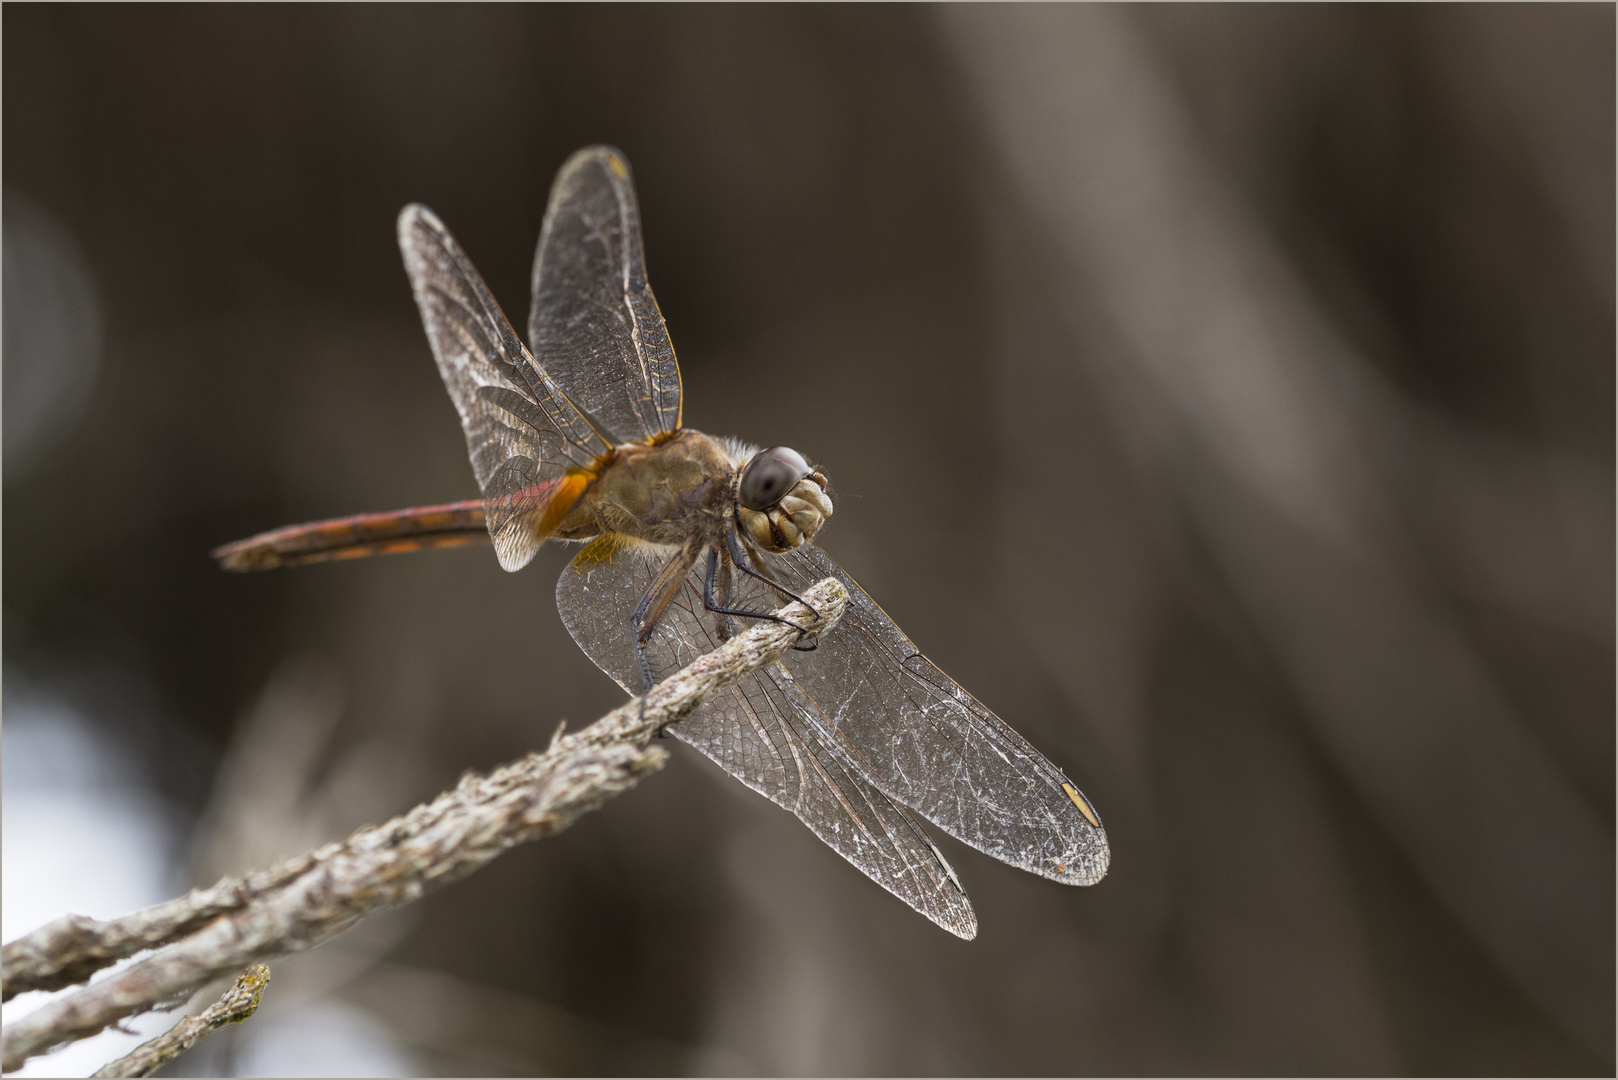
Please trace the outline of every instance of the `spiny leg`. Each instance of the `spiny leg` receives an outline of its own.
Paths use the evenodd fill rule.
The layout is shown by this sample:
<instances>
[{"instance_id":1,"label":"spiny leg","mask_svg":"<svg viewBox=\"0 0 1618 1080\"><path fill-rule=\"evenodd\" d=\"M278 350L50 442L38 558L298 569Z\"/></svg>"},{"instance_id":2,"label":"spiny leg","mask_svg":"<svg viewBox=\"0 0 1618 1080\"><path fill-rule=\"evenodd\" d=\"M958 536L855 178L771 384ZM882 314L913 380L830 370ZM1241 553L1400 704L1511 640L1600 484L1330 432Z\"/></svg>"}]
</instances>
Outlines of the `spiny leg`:
<instances>
[{"instance_id":1,"label":"spiny leg","mask_svg":"<svg viewBox=\"0 0 1618 1080\"><path fill-rule=\"evenodd\" d=\"M733 578L731 561L722 554L715 560L714 550L710 550L708 557L708 572L710 581L705 596L713 596L721 606L728 606L732 595ZM735 619L723 614L718 614L713 617L718 642L724 643L741 631Z\"/></svg>"},{"instance_id":2,"label":"spiny leg","mask_svg":"<svg viewBox=\"0 0 1618 1080\"><path fill-rule=\"evenodd\" d=\"M631 616L631 624L638 670L641 676L641 693L640 720L645 720L645 698L653 684L652 672L646 652L646 646L669 605L681 586L698 556L699 548L694 544L688 544L667 563L644 593Z\"/></svg>"},{"instance_id":3,"label":"spiny leg","mask_svg":"<svg viewBox=\"0 0 1618 1080\"><path fill-rule=\"evenodd\" d=\"M713 547L708 550L704 594L704 604L707 610L721 615L770 620L806 633L804 628L771 612L725 606L715 597L714 588L720 553L718 547Z\"/></svg>"},{"instance_id":4,"label":"spiny leg","mask_svg":"<svg viewBox=\"0 0 1618 1080\"><path fill-rule=\"evenodd\" d=\"M726 542L732 564L744 573L764 583L773 589L802 604L814 615L819 618L819 611L803 597L781 585L766 574L754 569L734 529L728 528L724 531ZM815 651L818 647L818 641L806 645L800 644L792 646L795 651Z\"/></svg>"}]
</instances>

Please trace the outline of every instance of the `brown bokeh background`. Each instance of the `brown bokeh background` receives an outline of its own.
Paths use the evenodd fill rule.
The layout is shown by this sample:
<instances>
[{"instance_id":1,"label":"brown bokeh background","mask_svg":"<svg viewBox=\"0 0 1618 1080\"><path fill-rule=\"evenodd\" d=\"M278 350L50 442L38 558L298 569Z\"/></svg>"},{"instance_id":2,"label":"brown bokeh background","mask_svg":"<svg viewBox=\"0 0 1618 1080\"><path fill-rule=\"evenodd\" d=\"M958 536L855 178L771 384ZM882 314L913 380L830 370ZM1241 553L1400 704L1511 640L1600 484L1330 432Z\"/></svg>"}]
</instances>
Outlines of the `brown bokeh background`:
<instances>
[{"instance_id":1,"label":"brown bokeh background","mask_svg":"<svg viewBox=\"0 0 1618 1080\"><path fill-rule=\"evenodd\" d=\"M338 1000L370 1013L435 1072L1090 1073L1604 1073L1614 1069L1614 16L1612 6L1362 7L63 7L8 4L3 14L6 327L5 646L8 669L77 697L195 824L187 866L198 881L344 834L593 718L621 697L567 639L551 600L562 550L508 576L482 547L241 577L216 571L210 547L282 523L475 495L454 413L438 381L394 247L394 215L411 200L438 211L519 326L549 178L572 149L597 141L622 147L637 172L651 277L682 362L690 427L803 450L832 477L838 515L821 539L928 654L1067 770L1102 810L1115 849L1111 874L1095 889L1064 890L942 840L973 898L983 931L973 944L951 939L862 878L793 821L681 746L667 770L558 839L528 846L417 906L281 966L267 1003ZM81 311L12 265L16 238L44 236L87 272L101 320L21 338L27 311ZM228 1071L234 1032L186 1070Z\"/></svg>"}]
</instances>

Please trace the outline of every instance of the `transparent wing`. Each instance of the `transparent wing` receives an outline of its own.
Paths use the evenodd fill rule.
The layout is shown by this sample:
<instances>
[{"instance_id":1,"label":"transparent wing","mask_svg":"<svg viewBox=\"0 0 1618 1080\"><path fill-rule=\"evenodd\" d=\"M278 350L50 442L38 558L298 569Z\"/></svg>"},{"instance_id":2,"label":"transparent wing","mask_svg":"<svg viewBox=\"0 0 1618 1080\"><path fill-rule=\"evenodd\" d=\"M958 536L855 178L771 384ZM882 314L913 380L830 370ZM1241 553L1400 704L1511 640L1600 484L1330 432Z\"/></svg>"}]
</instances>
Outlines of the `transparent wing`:
<instances>
[{"instance_id":1,"label":"transparent wing","mask_svg":"<svg viewBox=\"0 0 1618 1080\"><path fill-rule=\"evenodd\" d=\"M808 721L818 731L836 731L859 749L862 772L889 796L974 848L1012 865L1067 884L1090 885L1102 879L1111 858L1107 837L1093 808L1067 777L1011 728L923 656L879 606L822 549L809 544L782 555L762 555L767 571L798 593L827 576L837 577L852 597L844 616L814 653L788 653L782 660L813 705ZM736 593L742 606L770 607L777 603L767 586L742 578L747 584Z\"/></svg>"},{"instance_id":2,"label":"transparent wing","mask_svg":"<svg viewBox=\"0 0 1618 1080\"><path fill-rule=\"evenodd\" d=\"M680 427L681 383L677 361L645 272L637 201L627 161L616 149L599 145L578 151L562 166L553 185L533 268L529 338L538 362L594 422L619 442L643 440Z\"/></svg>"},{"instance_id":3,"label":"transparent wing","mask_svg":"<svg viewBox=\"0 0 1618 1080\"><path fill-rule=\"evenodd\" d=\"M523 346L470 261L436 216L422 205L406 206L398 221L399 242L412 287L441 376L460 416L473 468L483 496L488 530L503 568L515 571L527 563L588 483L591 464L610 447Z\"/></svg>"},{"instance_id":4,"label":"transparent wing","mask_svg":"<svg viewBox=\"0 0 1618 1080\"><path fill-rule=\"evenodd\" d=\"M859 585L820 549L807 545L785 555L762 555L764 567L778 581L797 592L830 575L844 582L852 599L841 620L812 653L788 652L777 665L791 675L792 693L782 697L795 711L791 726L807 740L847 748L861 776L895 802L907 806L962 841L1002 861L1067 884L1090 885L1103 877L1111 857L1106 834L1093 808L1067 777L1013 730L923 656ZM628 607L620 619L616 611L634 598L603 603L604 624L583 601L576 575L565 573L557 594L576 641L609 673L621 679L628 667ZM757 581L737 575L731 600L738 606L767 610L779 606L780 596ZM706 638L680 629L682 644L718 643L708 616ZM687 589L689 605L700 608L700 581L694 573ZM591 595L605 601L619 585L611 577ZM586 643L591 633L610 642ZM584 608L570 616L570 605Z\"/></svg>"},{"instance_id":5,"label":"transparent wing","mask_svg":"<svg viewBox=\"0 0 1618 1080\"><path fill-rule=\"evenodd\" d=\"M861 773L854 748L839 734L805 722L816 710L790 672L778 663L749 676L703 704L688 719L668 729L750 787L796 815L823 841L884 888L942 927L968 940L976 934L976 919L959 882L914 815L871 784ZM638 683L630 630L630 613L662 564L637 550L617 547L609 536L582 550L558 582L557 597L564 622L586 654L624 687ZM716 620L702 609L700 573L693 573L659 624L647 647L655 678L663 678L721 643Z\"/></svg>"}]
</instances>

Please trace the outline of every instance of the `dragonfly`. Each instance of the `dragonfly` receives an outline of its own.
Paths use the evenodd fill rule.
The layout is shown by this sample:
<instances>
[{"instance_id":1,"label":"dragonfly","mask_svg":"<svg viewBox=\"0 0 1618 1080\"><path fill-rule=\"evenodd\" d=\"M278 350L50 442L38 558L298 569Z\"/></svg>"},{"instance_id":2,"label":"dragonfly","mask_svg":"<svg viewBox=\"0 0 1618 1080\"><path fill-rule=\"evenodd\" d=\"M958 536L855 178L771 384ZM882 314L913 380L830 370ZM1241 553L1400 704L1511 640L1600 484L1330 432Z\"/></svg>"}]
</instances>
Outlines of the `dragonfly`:
<instances>
[{"instance_id":1,"label":"dragonfly","mask_svg":"<svg viewBox=\"0 0 1618 1080\"><path fill-rule=\"evenodd\" d=\"M737 633L744 620L777 618L770 610L828 576L840 580L851 598L840 623L816 641L737 682L667 729L753 790L795 814L815 835L882 887L949 932L971 940L978 924L959 877L924 828L923 819L986 855L1066 885L1101 881L1111 860L1107 836L1095 808L1063 772L927 658L856 582L815 541L834 512L826 475L794 449L757 447L683 427L680 367L645 272L638 204L628 161L612 147L592 146L574 153L554 180L534 263L528 345L518 337L474 266L435 214L416 203L400 212L397 239L439 372L461 420L480 499L289 526L227 545L213 552L227 570L250 570L489 541L505 571L519 571L548 542L584 544L561 574L555 595L562 620L584 653L628 692L641 692Z\"/></svg>"}]
</instances>

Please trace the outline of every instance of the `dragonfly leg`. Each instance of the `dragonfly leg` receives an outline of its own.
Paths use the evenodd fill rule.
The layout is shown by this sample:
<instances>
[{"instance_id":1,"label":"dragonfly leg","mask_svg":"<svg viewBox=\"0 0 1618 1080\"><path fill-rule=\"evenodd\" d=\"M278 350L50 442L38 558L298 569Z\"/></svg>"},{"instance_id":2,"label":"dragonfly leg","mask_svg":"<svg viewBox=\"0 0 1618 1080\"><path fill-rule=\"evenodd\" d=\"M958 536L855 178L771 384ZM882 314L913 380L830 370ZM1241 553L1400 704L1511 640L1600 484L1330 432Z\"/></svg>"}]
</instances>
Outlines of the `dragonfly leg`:
<instances>
[{"instance_id":1,"label":"dragonfly leg","mask_svg":"<svg viewBox=\"0 0 1618 1080\"><path fill-rule=\"evenodd\" d=\"M638 670L641 677L641 694L640 719L645 720L645 698L654 683L645 645L685 580L698 555L698 547L692 543L670 559L642 596L630 618Z\"/></svg>"},{"instance_id":2,"label":"dragonfly leg","mask_svg":"<svg viewBox=\"0 0 1618 1080\"><path fill-rule=\"evenodd\" d=\"M732 583L731 564L728 558L719 556L716 549L710 549L707 558L707 576L704 596L706 608L708 599L713 598L719 606L728 606L730 602ZM739 626L731 616L722 613L715 616L715 624L718 640L722 643L729 640L739 632Z\"/></svg>"},{"instance_id":3,"label":"dragonfly leg","mask_svg":"<svg viewBox=\"0 0 1618 1080\"><path fill-rule=\"evenodd\" d=\"M820 613L806 600L801 596L779 584L774 579L752 567L745 551L734 530L726 528L725 537L732 564L749 576L761 581L782 594L804 605L818 618ZM795 651L815 651L818 647L818 641L805 645L800 644L792 646Z\"/></svg>"},{"instance_id":4,"label":"dragonfly leg","mask_svg":"<svg viewBox=\"0 0 1618 1080\"><path fill-rule=\"evenodd\" d=\"M778 592L791 599L804 605L818 618L820 613L803 597L777 582L766 573L754 568L734 529L728 527L725 532L726 542L733 564L745 574L765 583Z\"/></svg>"},{"instance_id":5,"label":"dragonfly leg","mask_svg":"<svg viewBox=\"0 0 1618 1080\"><path fill-rule=\"evenodd\" d=\"M716 546L708 550L704 594L704 603L707 610L724 616L733 616L773 621L805 632L804 628L770 612L725 606L720 604L714 594L714 587L720 552Z\"/></svg>"}]
</instances>

